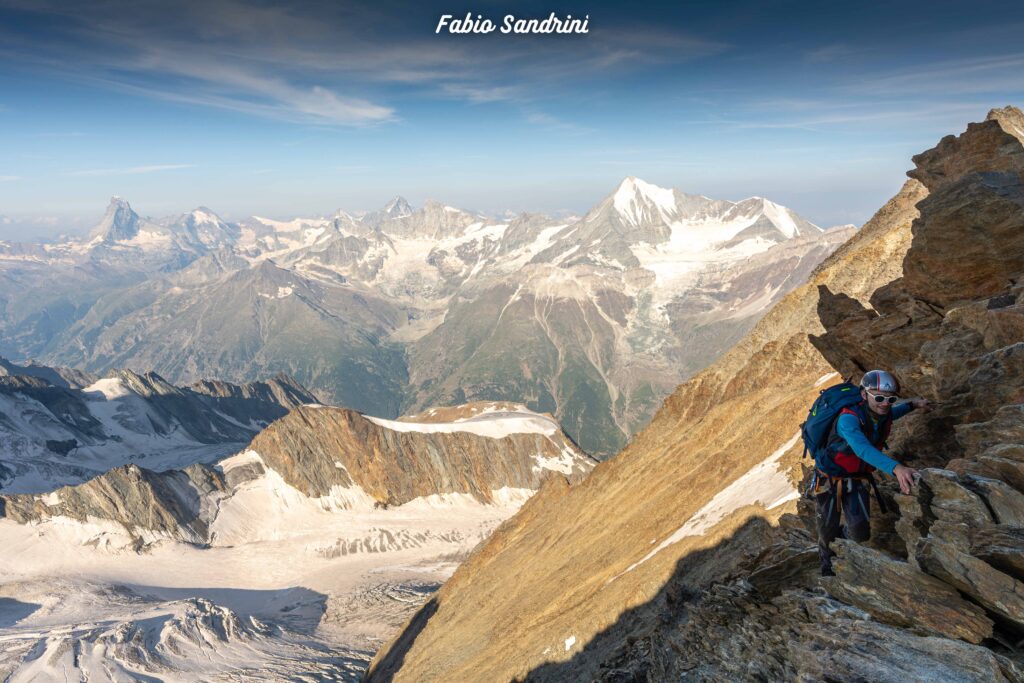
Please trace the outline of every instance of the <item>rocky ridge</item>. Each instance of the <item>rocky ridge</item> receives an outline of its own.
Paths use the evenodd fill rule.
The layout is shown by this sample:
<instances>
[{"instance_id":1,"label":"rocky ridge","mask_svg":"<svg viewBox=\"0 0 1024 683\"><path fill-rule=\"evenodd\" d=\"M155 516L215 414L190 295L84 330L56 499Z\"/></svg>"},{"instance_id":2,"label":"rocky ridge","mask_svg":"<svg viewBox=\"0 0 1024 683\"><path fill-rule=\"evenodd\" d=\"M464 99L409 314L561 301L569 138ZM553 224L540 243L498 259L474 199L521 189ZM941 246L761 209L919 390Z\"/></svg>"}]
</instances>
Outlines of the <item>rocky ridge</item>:
<instances>
[{"instance_id":1,"label":"rocky ridge","mask_svg":"<svg viewBox=\"0 0 1024 683\"><path fill-rule=\"evenodd\" d=\"M1024 480L1021 476L1024 335L1021 284L1024 273L1024 114L1008 106L914 159L917 167L904 187L863 229L817 268L807 284L787 295L732 350L680 388L629 446L575 487L552 481L468 560L372 664L368 680L438 680L449 678L500 680L1023 680L1020 544ZM895 457L922 469L922 480L911 496L901 496L887 480L882 487L894 513L872 516L873 540L867 546L838 541L835 578L819 579L813 535L813 508L804 501L778 505L755 494L722 499L737 481L749 485L773 457L793 486L803 475L795 436L819 385L874 367L890 367L903 380L906 395L923 395L937 404L933 412L904 419L890 441Z\"/></svg>"},{"instance_id":2,"label":"rocky ridge","mask_svg":"<svg viewBox=\"0 0 1024 683\"><path fill-rule=\"evenodd\" d=\"M334 486L361 488L380 505L400 505L422 496L454 493L471 495L482 502L491 502L493 491L501 488L538 489L549 471L557 471L576 482L590 472L594 463L565 436L553 418L531 413L522 405L481 403L471 406L444 409L445 416L434 415L430 421L414 422L416 416L395 422L366 417L348 409L300 407L253 438L248 449L259 454L265 464L282 475L286 482L309 496L327 496ZM452 414L473 414L472 418L452 419Z\"/></svg>"},{"instance_id":3,"label":"rocky ridge","mask_svg":"<svg viewBox=\"0 0 1024 683\"><path fill-rule=\"evenodd\" d=\"M314 405L300 405L258 433L241 453L212 465L194 464L180 470L151 471L132 464L112 469L84 483L63 487L45 494L0 495L0 516L24 524L67 518L97 527L95 538L112 547L128 538L136 551L162 539L204 546L217 541L217 521L237 527L241 522L260 527L260 518L277 514L262 503L258 510L240 502L241 512L229 512L230 521L220 519L225 510L232 509L233 498L245 499L251 490L270 487L273 500L289 505L304 504L326 510L359 510L400 506L415 500L465 495L482 504L494 503L496 498L533 493L553 471L578 482L596 464L564 435L550 416L534 414L518 404L483 404L445 409L447 416L433 415L431 422L392 422L364 416L351 410ZM218 385L221 393L261 393L253 390ZM104 533L107 523L124 532Z\"/></svg>"},{"instance_id":4,"label":"rocky ridge","mask_svg":"<svg viewBox=\"0 0 1024 683\"><path fill-rule=\"evenodd\" d=\"M203 545L209 540L209 525L216 513L216 501L227 491L221 472L207 466L195 464L183 469L156 473L131 464L115 468L82 484L64 487L43 496L27 494L0 496L0 516L24 524L55 518L68 518L84 524L102 520L121 525L132 537L132 547L138 550L157 540L170 539Z\"/></svg>"}]
</instances>

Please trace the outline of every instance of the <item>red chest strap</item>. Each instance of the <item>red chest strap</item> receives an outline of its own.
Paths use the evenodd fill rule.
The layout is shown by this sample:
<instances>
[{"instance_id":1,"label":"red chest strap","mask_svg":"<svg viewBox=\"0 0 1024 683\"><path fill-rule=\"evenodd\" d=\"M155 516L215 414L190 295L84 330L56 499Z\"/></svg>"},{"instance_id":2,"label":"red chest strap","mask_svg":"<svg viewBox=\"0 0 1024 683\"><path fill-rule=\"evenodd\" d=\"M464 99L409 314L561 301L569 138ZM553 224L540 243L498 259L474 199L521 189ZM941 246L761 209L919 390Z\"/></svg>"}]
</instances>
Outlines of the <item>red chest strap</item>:
<instances>
[{"instance_id":1,"label":"red chest strap","mask_svg":"<svg viewBox=\"0 0 1024 683\"><path fill-rule=\"evenodd\" d=\"M860 424L864 427L864 421L861 416L858 412L848 407L844 407L840 412L840 414L849 414L855 416Z\"/></svg>"}]
</instances>

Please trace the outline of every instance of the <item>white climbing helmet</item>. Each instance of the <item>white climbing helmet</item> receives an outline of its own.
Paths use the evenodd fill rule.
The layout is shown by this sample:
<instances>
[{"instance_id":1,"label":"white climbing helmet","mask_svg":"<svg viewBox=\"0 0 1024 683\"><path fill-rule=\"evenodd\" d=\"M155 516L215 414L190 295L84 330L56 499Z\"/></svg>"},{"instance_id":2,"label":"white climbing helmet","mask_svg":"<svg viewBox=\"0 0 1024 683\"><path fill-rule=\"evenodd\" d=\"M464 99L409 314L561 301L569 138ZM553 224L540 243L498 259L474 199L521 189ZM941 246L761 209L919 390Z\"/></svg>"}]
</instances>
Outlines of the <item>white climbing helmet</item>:
<instances>
[{"instance_id":1,"label":"white climbing helmet","mask_svg":"<svg viewBox=\"0 0 1024 683\"><path fill-rule=\"evenodd\" d=\"M874 391L885 392L896 394L900 393L900 385L897 379L889 372L882 370L871 370L864 375L860 383L861 388Z\"/></svg>"}]
</instances>

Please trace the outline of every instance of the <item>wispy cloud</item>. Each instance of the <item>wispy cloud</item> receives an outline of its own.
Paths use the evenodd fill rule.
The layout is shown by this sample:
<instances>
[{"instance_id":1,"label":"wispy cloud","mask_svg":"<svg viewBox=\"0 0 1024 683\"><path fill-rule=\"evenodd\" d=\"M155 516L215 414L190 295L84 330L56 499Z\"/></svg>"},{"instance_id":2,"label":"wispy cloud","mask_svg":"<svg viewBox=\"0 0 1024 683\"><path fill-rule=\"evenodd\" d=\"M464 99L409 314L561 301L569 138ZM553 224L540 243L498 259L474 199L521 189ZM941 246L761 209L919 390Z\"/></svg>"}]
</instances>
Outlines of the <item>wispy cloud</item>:
<instances>
[{"instance_id":1,"label":"wispy cloud","mask_svg":"<svg viewBox=\"0 0 1024 683\"><path fill-rule=\"evenodd\" d=\"M580 134L593 132L593 129L574 123L568 122L544 112L533 110L528 110L523 113L527 121L532 124L561 132L576 134Z\"/></svg>"},{"instance_id":2,"label":"wispy cloud","mask_svg":"<svg viewBox=\"0 0 1024 683\"><path fill-rule=\"evenodd\" d=\"M392 109L375 105L367 101L353 98L344 98L325 88L318 86L303 88L269 80L254 79L247 88L231 93L218 91L224 84L206 83L210 88L179 91L159 86L137 85L104 78L99 80L113 89L139 94L161 100L222 109L296 123L311 124L362 125L390 120L394 118Z\"/></svg>"},{"instance_id":3,"label":"wispy cloud","mask_svg":"<svg viewBox=\"0 0 1024 683\"><path fill-rule=\"evenodd\" d=\"M96 169L73 171L66 174L73 176L95 176L126 175L143 174L166 171L177 170L196 167L192 164L165 164L161 165L152 165L112 169Z\"/></svg>"},{"instance_id":4,"label":"wispy cloud","mask_svg":"<svg viewBox=\"0 0 1024 683\"><path fill-rule=\"evenodd\" d=\"M172 6L147 3L99 3L88 7L48 0L38 0L27 7L61 21L45 43L0 25L0 59L35 61L35 67L148 97L294 122L346 126L385 123L401 118L387 99L393 85L415 87L415 94L456 98L473 104L503 102L521 104L549 96L551 84L603 76L610 70L635 70L651 64L682 62L728 49L728 45L657 26L626 25L596 28L585 39L570 41L493 38L484 51L475 40L445 40L402 20L391 7L339 2L282 7L227 0L183 0Z\"/></svg>"},{"instance_id":5,"label":"wispy cloud","mask_svg":"<svg viewBox=\"0 0 1024 683\"><path fill-rule=\"evenodd\" d=\"M518 99L523 95L522 88L511 86L493 86L450 83L441 85L441 91L445 94L477 104L496 102Z\"/></svg>"},{"instance_id":6,"label":"wispy cloud","mask_svg":"<svg viewBox=\"0 0 1024 683\"><path fill-rule=\"evenodd\" d=\"M997 92L1024 92L1024 53L943 61L901 70L890 75L870 77L860 82L847 85L844 89L851 93L874 96L900 96L934 94L957 95Z\"/></svg>"},{"instance_id":7,"label":"wispy cloud","mask_svg":"<svg viewBox=\"0 0 1024 683\"><path fill-rule=\"evenodd\" d=\"M11 182L21 180L21 176L9 175L0 175L0 182Z\"/></svg>"},{"instance_id":8,"label":"wispy cloud","mask_svg":"<svg viewBox=\"0 0 1024 683\"><path fill-rule=\"evenodd\" d=\"M851 103L843 99L824 99L808 100L751 101L735 109L730 116L710 119L679 120L680 124L717 126L735 129L766 130L801 130L819 132L850 127L883 124L890 126L903 123L948 122L952 119L982 118L990 105L964 101L939 101L915 102L876 100Z\"/></svg>"},{"instance_id":9,"label":"wispy cloud","mask_svg":"<svg viewBox=\"0 0 1024 683\"><path fill-rule=\"evenodd\" d=\"M831 44L808 51L804 54L804 58L807 62L814 63L822 63L831 62L851 56L857 52L853 47L845 44Z\"/></svg>"}]
</instances>

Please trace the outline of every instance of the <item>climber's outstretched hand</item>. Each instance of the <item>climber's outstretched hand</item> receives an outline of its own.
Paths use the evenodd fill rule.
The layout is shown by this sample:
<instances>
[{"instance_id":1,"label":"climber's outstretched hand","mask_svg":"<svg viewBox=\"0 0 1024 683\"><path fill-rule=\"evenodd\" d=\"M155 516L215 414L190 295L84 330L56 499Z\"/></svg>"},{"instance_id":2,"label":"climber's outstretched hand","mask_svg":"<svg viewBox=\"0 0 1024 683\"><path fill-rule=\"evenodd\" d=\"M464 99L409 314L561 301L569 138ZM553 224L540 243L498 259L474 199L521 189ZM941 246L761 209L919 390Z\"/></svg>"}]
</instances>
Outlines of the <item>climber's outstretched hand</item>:
<instances>
[{"instance_id":1,"label":"climber's outstretched hand","mask_svg":"<svg viewBox=\"0 0 1024 683\"><path fill-rule=\"evenodd\" d=\"M901 492L906 495L910 494L915 481L916 470L902 465L897 465L893 472L899 484Z\"/></svg>"}]
</instances>

